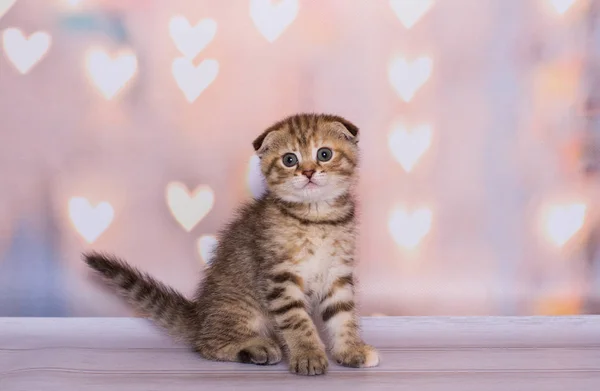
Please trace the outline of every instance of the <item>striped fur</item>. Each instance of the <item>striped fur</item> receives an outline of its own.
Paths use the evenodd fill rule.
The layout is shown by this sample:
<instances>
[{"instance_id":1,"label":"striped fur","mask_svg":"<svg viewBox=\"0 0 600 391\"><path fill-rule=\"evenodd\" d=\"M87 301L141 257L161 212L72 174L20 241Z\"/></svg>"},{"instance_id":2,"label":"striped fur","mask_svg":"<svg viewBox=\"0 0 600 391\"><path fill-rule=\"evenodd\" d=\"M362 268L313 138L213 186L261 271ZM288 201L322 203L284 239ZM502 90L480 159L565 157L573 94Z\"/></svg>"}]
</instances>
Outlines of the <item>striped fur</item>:
<instances>
[{"instance_id":1,"label":"striped fur","mask_svg":"<svg viewBox=\"0 0 600 391\"><path fill-rule=\"evenodd\" d=\"M356 228L355 203L353 193L358 161L358 128L341 117L329 115L300 114L286 118L270 127L255 140L253 145L261 160L261 167L269 189L264 196L243 206L232 221L222 229L212 262L193 299L189 299L113 257L95 253L88 254L85 259L89 266L102 274L107 281L138 310L144 312L173 335L185 338L203 358L215 360L244 362L262 365L278 363L286 353L291 372L303 375L317 375L325 373L329 367L325 346L311 316L318 316L323 320L332 356L339 364L355 367L376 366L379 359L376 351L362 341L355 312L353 275ZM295 153L296 159L291 166L284 163L285 155Z\"/></svg>"},{"instance_id":2,"label":"striped fur","mask_svg":"<svg viewBox=\"0 0 600 391\"><path fill-rule=\"evenodd\" d=\"M195 309L193 303L178 292L158 281L148 275L137 270L116 257L95 252L91 252L85 255L84 259L88 266L99 272L106 282L116 288L117 292L122 296L140 312L147 314L160 326L164 328L175 338L181 338L187 342L193 341L194 333L190 326Z\"/></svg>"}]
</instances>

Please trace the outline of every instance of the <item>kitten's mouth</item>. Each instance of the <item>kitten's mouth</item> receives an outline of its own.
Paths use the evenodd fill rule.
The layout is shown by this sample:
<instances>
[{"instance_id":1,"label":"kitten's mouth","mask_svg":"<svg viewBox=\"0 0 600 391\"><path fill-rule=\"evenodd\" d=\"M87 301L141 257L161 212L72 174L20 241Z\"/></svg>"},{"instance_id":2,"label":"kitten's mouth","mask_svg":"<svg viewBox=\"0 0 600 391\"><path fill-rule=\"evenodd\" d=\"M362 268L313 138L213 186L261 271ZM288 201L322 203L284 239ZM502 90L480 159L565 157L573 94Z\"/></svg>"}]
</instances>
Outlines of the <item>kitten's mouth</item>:
<instances>
[{"instance_id":1,"label":"kitten's mouth","mask_svg":"<svg viewBox=\"0 0 600 391\"><path fill-rule=\"evenodd\" d=\"M313 189L319 187L319 185L314 182L310 180L304 185L304 188L309 189Z\"/></svg>"}]
</instances>

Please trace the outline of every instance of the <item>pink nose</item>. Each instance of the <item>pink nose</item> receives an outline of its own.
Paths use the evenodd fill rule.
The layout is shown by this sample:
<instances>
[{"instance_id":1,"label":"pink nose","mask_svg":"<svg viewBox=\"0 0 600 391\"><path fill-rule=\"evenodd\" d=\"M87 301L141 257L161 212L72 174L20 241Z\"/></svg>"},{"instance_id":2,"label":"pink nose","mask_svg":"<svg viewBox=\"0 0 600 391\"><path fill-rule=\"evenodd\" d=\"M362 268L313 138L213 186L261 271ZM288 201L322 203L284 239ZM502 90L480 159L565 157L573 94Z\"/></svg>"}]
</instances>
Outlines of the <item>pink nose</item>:
<instances>
[{"instance_id":1,"label":"pink nose","mask_svg":"<svg viewBox=\"0 0 600 391\"><path fill-rule=\"evenodd\" d=\"M301 172L303 173L302 174L306 176L307 178L311 179L313 175L315 172L315 170L305 170Z\"/></svg>"}]
</instances>

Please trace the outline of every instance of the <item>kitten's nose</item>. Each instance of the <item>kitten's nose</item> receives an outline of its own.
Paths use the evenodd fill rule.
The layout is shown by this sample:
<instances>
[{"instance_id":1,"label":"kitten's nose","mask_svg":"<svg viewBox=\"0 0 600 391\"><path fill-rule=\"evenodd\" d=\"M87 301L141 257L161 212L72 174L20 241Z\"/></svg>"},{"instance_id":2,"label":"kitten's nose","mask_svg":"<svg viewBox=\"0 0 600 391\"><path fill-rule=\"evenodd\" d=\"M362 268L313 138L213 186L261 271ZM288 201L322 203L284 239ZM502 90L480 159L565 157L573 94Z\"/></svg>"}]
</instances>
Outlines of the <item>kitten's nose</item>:
<instances>
[{"instance_id":1,"label":"kitten's nose","mask_svg":"<svg viewBox=\"0 0 600 391\"><path fill-rule=\"evenodd\" d=\"M306 176L307 178L311 179L313 175L315 172L315 170L305 170L301 172L303 173L302 174Z\"/></svg>"}]
</instances>

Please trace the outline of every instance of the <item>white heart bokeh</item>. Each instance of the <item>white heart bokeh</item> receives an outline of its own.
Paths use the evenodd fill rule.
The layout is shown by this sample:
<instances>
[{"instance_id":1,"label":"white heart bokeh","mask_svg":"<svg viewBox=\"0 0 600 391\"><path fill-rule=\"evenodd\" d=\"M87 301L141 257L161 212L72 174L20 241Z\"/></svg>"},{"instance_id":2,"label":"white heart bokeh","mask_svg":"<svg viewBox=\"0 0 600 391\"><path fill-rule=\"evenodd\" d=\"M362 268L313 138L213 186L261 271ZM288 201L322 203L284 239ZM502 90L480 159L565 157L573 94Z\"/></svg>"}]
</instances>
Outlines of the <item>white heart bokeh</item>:
<instances>
[{"instance_id":1,"label":"white heart bokeh","mask_svg":"<svg viewBox=\"0 0 600 391\"><path fill-rule=\"evenodd\" d=\"M429 79L431 75L433 67L433 60L429 57L421 57L409 62L404 57L395 57L390 63L388 69L388 75L390 83L400 97L406 102L410 102L417 92Z\"/></svg>"},{"instance_id":2,"label":"white heart bokeh","mask_svg":"<svg viewBox=\"0 0 600 391\"><path fill-rule=\"evenodd\" d=\"M564 204L552 205L548 207L543 215L543 223L546 235L550 241L559 247L564 246L583 226L585 221L587 206L583 203L573 203L569 204Z\"/></svg>"},{"instance_id":3,"label":"white heart bokeh","mask_svg":"<svg viewBox=\"0 0 600 391\"><path fill-rule=\"evenodd\" d=\"M268 42L274 42L294 20L298 14L299 4L299 0L282 0L278 1L266 0L250 0L250 15L253 22L260 33L266 38Z\"/></svg>"},{"instance_id":4,"label":"white heart bokeh","mask_svg":"<svg viewBox=\"0 0 600 391\"><path fill-rule=\"evenodd\" d=\"M76 230L88 243L92 243L109 227L113 220L114 216L114 211L112 206L107 202L101 202L94 207L86 197L72 197L69 201L69 216Z\"/></svg>"},{"instance_id":5,"label":"white heart bokeh","mask_svg":"<svg viewBox=\"0 0 600 391\"><path fill-rule=\"evenodd\" d=\"M0 0L0 18L2 18L12 7L16 2L16 0Z\"/></svg>"},{"instance_id":6,"label":"white heart bokeh","mask_svg":"<svg viewBox=\"0 0 600 391\"><path fill-rule=\"evenodd\" d=\"M414 167L422 155L430 148L432 141L432 129L430 125L424 124L416 126L410 129L401 122L397 122L393 126L388 140L388 144L393 156L400 164L406 172L411 172Z\"/></svg>"},{"instance_id":7,"label":"white heart bokeh","mask_svg":"<svg viewBox=\"0 0 600 391\"><path fill-rule=\"evenodd\" d=\"M10 61L21 74L26 74L48 53L51 43L51 36L47 33L42 31L36 32L27 37L23 33L22 31L16 28L9 28L4 31L2 36L3 40L3 46L7 56Z\"/></svg>"},{"instance_id":8,"label":"white heart bokeh","mask_svg":"<svg viewBox=\"0 0 600 391\"><path fill-rule=\"evenodd\" d=\"M390 0L390 5L398 18L404 26L408 29L412 28L432 7L434 4L434 0Z\"/></svg>"},{"instance_id":9,"label":"white heart bokeh","mask_svg":"<svg viewBox=\"0 0 600 391\"><path fill-rule=\"evenodd\" d=\"M171 18L169 25L169 29L170 35L179 51L188 59L193 60L215 37L217 29L217 25L216 21L207 18L200 21L193 27L185 16L178 15Z\"/></svg>"},{"instance_id":10,"label":"white heart bokeh","mask_svg":"<svg viewBox=\"0 0 600 391\"><path fill-rule=\"evenodd\" d=\"M415 249L421 241L430 231L432 222L432 211L428 208L419 208L412 211L402 207L397 207L391 212L388 227L391 235L397 245L405 249L410 250Z\"/></svg>"},{"instance_id":11,"label":"white heart bokeh","mask_svg":"<svg viewBox=\"0 0 600 391\"><path fill-rule=\"evenodd\" d=\"M137 70L137 57L131 51L123 51L112 56L102 49L92 49L87 53L86 60L86 66L88 74L93 83L107 100L109 100L116 96L134 76Z\"/></svg>"},{"instance_id":12,"label":"white heart bokeh","mask_svg":"<svg viewBox=\"0 0 600 391\"><path fill-rule=\"evenodd\" d=\"M214 202L214 195L213 191L209 186L203 185L199 186L191 193L186 186L179 182L170 182L166 188L166 196L167 204L172 214L177 221L185 230L189 232L209 213L213 206Z\"/></svg>"},{"instance_id":13,"label":"white heart bokeh","mask_svg":"<svg viewBox=\"0 0 600 391\"><path fill-rule=\"evenodd\" d=\"M574 5L576 0L548 0L550 4L554 9L557 13L561 15L565 13Z\"/></svg>"},{"instance_id":14,"label":"white heart bokeh","mask_svg":"<svg viewBox=\"0 0 600 391\"><path fill-rule=\"evenodd\" d=\"M183 93L189 103L193 103L200 95L217 77L219 70L219 61L212 59L207 59L202 61L198 66L194 66L191 60L185 57L175 58L172 64L172 73L176 83Z\"/></svg>"}]
</instances>

